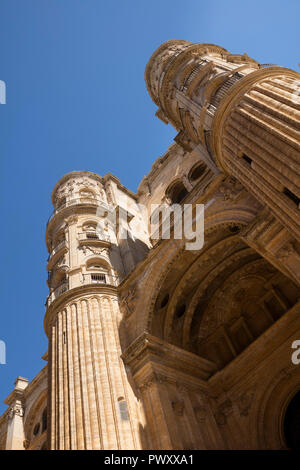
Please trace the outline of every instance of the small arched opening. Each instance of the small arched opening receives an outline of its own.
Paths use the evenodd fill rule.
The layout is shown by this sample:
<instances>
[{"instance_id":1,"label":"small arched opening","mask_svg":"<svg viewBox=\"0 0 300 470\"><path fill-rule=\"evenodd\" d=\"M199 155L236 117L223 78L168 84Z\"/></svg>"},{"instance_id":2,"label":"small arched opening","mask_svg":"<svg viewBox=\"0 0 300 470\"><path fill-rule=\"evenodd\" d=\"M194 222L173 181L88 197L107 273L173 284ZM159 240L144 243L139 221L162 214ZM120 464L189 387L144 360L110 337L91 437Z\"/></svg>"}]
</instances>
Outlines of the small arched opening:
<instances>
[{"instance_id":1,"label":"small arched opening","mask_svg":"<svg viewBox=\"0 0 300 470\"><path fill-rule=\"evenodd\" d=\"M290 402L287 408L284 419L284 435L286 442L288 448L292 450L300 450L300 390L294 396Z\"/></svg>"},{"instance_id":2,"label":"small arched opening","mask_svg":"<svg viewBox=\"0 0 300 470\"><path fill-rule=\"evenodd\" d=\"M169 186L170 187L166 190L166 194L172 205L173 204L178 204L188 195L188 191L182 181L178 181Z\"/></svg>"},{"instance_id":3,"label":"small arched opening","mask_svg":"<svg viewBox=\"0 0 300 470\"><path fill-rule=\"evenodd\" d=\"M201 162L193 166L189 173L188 177L190 182L193 183L194 183L200 179L206 172L207 167L205 163Z\"/></svg>"}]
</instances>

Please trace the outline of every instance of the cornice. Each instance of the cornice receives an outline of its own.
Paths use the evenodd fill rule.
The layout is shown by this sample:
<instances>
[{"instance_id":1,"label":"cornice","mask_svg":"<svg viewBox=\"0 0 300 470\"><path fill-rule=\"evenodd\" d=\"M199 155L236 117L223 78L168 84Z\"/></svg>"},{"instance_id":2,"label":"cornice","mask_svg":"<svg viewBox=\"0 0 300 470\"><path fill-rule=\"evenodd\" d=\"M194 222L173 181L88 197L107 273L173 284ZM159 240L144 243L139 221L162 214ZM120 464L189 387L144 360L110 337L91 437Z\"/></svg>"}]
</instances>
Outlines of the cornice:
<instances>
[{"instance_id":1,"label":"cornice","mask_svg":"<svg viewBox=\"0 0 300 470\"><path fill-rule=\"evenodd\" d=\"M112 181L117 185L118 189L119 189L125 193L130 197L136 200L138 199L138 195L126 187L121 183L119 178L118 178L114 175L110 173L107 173L103 178L103 182L106 183L110 181Z\"/></svg>"},{"instance_id":2,"label":"cornice","mask_svg":"<svg viewBox=\"0 0 300 470\"><path fill-rule=\"evenodd\" d=\"M201 380L207 380L217 369L216 365L211 361L200 357L188 351L182 349L161 339L151 335L149 333L145 332L136 339L125 351L121 356L125 364L131 368L134 375L146 365L150 361L169 368L178 370Z\"/></svg>"},{"instance_id":3,"label":"cornice","mask_svg":"<svg viewBox=\"0 0 300 470\"><path fill-rule=\"evenodd\" d=\"M181 147L176 143L170 145L165 153L154 161L150 170L143 178L138 186L138 190L137 194L140 195L142 194L142 187L147 181L151 184L154 181L157 174L159 172L166 166L170 158L171 158L175 155L181 154L182 157L184 153Z\"/></svg>"},{"instance_id":4,"label":"cornice","mask_svg":"<svg viewBox=\"0 0 300 470\"><path fill-rule=\"evenodd\" d=\"M164 50L169 48L170 46L184 44L190 44L192 45L193 43L183 40L179 40L173 39L175 40L169 40L160 45L154 52L146 65L144 77L148 93L156 105L157 104L159 107L159 102L156 97L152 91L150 75L151 75L152 67L156 59Z\"/></svg>"},{"instance_id":5,"label":"cornice","mask_svg":"<svg viewBox=\"0 0 300 470\"><path fill-rule=\"evenodd\" d=\"M47 380L48 364L46 364L38 373L32 380L28 385L24 391L24 396L25 398L32 393L33 389L38 386L45 380L45 377Z\"/></svg>"},{"instance_id":6,"label":"cornice","mask_svg":"<svg viewBox=\"0 0 300 470\"><path fill-rule=\"evenodd\" d=\"M103 178L99 175L95 173L87 171L73 171L64 175L55 185L51 194L51 199L53 206L54 204L55 194L59 186L60 186L70 179L77 176L82 177L86 177L91 178L96 180L102 184L103 182Z\"/></svg>"},{"instance_id":7,"label":"cornice","mask_svg":"<svg viewBox=\"0 0 300 470\"><path fill-rule=\"evenodd\" d=\"M118 295L117 287L106 285L88 285L76 287L68 290L63 293L56 299L51 303L51 305L47 308L44 320L44 329L47 336L49 336L50 327L56 316L59 310L67 303L71 301L80 300L81 297L88 295L100 295L104 296L107 295L117 297Z\"/></svg>"},{"instance_id":8,"label":"cornice","mask_svg":"<svg viewBox=\"0 0 300 470\"><path fill-rule=\"evenodd\" d=\"M121 282L118 287L118 291L121 292L127 289L131 284L135 282L141 272L145 270L147 265L150 265L154 257L159 257L159 253L163 250L166 245L170 248L176 245L177 251L181 251L184 249L185 239L179 240L170 240L160 239L155 244L149 251L147 254ZM188 195L184 203L201 204L205 204L222 183L227 176L222 173L220 173L213 178L213 179L207 186L202 194L197 194L199 190L200 184L195 185L192 191Z\"/></svg>"}]
</instances>

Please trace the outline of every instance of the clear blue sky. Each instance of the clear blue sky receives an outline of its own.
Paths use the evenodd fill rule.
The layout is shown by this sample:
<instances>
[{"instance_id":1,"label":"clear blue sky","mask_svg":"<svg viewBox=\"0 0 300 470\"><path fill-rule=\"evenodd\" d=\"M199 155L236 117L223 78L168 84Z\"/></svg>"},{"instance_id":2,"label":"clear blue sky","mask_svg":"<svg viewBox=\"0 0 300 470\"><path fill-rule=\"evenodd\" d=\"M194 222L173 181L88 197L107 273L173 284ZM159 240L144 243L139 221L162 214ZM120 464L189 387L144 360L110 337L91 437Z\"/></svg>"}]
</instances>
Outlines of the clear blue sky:
<instances>
[{"instance_id":1,"label":"clear blue sky","mask_svg":"<svg viewBox=\"0 0 300 470\"><path fill-rule=\"evenodd\" d=\"M47 295L46 272L45 224L51 211L50 194L57 180L66 173L75 170L89 170L103 175L110 171L120 178L123 184L135 192L141 178L149 171L154 160L165 152L176 133L155 117L155 107L147 94L144 82L144 68L152 52L164 41L174 38L219 44L234 53L246 53L263 63L275 63L299 70L299 30L300 0L205 1L194 0L0 0L0 79L5 81L7 86L7 105L0 105L1 165L0 199L1 203L1 311L0 338L7 344L7 365L0 365L0 413L6 408L1 402L11 391L15 378L19 375L32 379L45 363L40 359L47 349L47 341L43 329L44 303Z\"/></svg>"}]
</instances>

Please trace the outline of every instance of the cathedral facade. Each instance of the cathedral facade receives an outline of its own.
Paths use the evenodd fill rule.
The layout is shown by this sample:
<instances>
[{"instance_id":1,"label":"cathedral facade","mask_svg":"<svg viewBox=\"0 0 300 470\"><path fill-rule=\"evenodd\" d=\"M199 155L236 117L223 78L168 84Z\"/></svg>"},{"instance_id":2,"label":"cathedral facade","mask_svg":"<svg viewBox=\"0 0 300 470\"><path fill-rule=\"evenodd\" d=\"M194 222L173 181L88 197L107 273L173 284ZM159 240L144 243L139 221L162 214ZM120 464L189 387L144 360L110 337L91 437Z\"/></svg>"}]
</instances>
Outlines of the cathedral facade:
<instances>
[{"instance_id":1,"label":"cathedral facade","mask_svg":"<svg viewBox=\"0 0 300 470\"><path fill-rule=\"evenodd\" d=\"M157 107L156 116L179 131L174 142L163 156L157 159L134 194L110 173L103 177L89 172L71 172L57 183L52 193L53 212L46 227L46 242L49 253L47 268L49 289L44 325L49 344L44 367L32 381L18 376L14 388L5 401L9 408L0 418L0 449L123 449L300 449L300 361L293 360L293 348L300 339L300 102L299 73L282 67L260 64L246 54L232 54L220 46L172 40L161 45L150 58L145 73L146 88ZM204 245L187 251L185 238L174 237L174 218L168 238L150 231L150 219L153 205L182 207L204 205ZM117 216L116 231L110 222L114 212Z\"/></svg>"}]
</instances>

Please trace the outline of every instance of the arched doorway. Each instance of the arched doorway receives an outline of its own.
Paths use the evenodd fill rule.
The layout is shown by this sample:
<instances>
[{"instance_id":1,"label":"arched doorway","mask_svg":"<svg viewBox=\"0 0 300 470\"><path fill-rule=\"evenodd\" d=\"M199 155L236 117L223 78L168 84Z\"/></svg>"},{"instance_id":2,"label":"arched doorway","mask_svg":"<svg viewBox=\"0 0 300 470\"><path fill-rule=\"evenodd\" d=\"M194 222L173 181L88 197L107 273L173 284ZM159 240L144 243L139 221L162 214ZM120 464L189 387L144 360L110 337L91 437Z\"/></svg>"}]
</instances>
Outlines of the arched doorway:
<instances>
[{"instance_id":1,"label":"arched doorway","mask_svg":"<svg viewBox=\"0 0 300 470\"><path fill-rule=\"evenodd\" d=\"M294 450L300 450L300 392L299 390L289 403L284 419L284 434L286 442L288 448Z\"/></svg>"}]
</instances>

